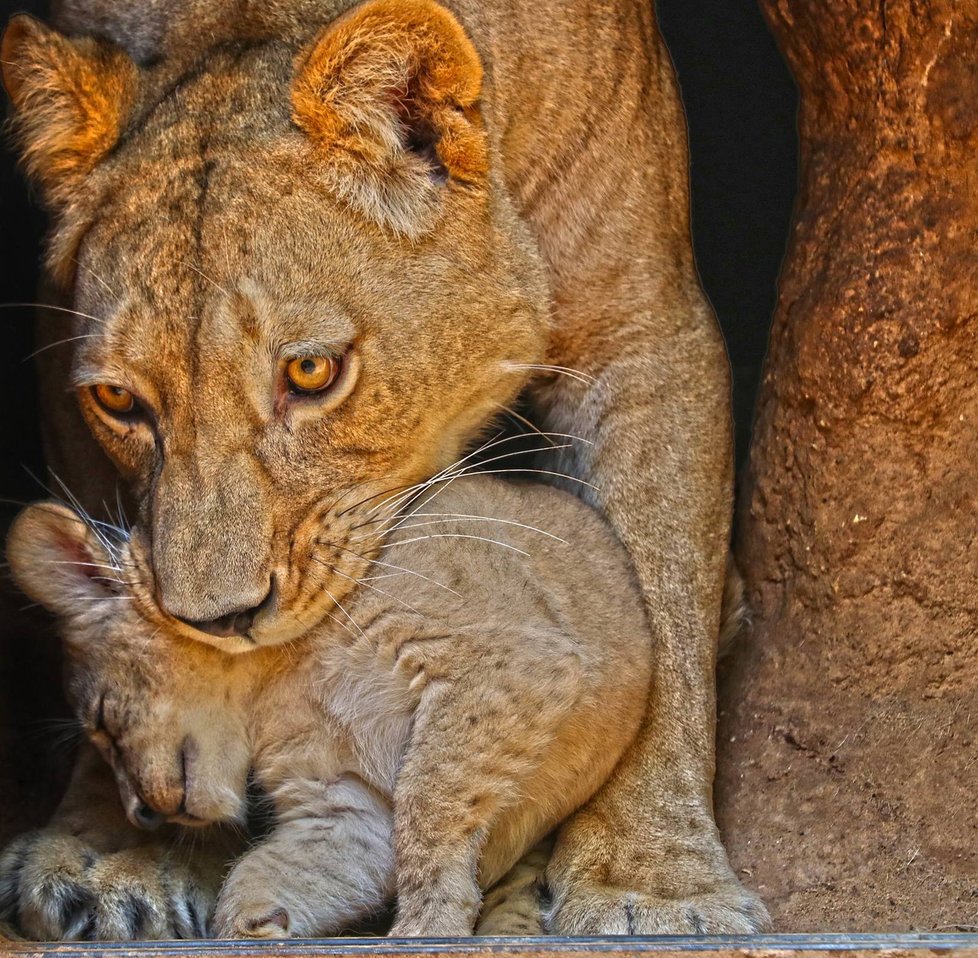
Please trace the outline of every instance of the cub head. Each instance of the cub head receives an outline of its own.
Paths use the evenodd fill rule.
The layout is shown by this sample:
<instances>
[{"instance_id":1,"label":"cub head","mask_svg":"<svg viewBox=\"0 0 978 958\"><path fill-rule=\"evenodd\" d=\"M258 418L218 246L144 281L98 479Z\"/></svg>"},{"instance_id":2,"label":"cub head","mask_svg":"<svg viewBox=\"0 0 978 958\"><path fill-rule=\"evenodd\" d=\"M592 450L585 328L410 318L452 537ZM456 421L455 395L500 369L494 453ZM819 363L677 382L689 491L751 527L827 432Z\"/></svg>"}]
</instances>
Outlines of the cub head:
<instances>
[{"instance_id":1,"label":"cub head","mask_svg":"<svg viewBox=\"0 0 978 958\"><path fill-rule=\"evenodd\" d=\"M175 76L168 62L138 68L122 51L98 40L65 38L28 18L16 17L6 31L0 58L26 167L37 181L53 215L49 268L73 298L71 387L93 434L126 480L139 510L131 550L135 590L150 621L233 651L288 641L305 632L341 602L378 548L388 523L416 486L450 466L526 383L528 365L541 362L549 302L538 254L511 206L481 109L482 68L475 48L451 13L429 0L372 0L333 22L299 48L272 37L221 45Z\"/></svg>"},{"instance_id":2,"label":"cub head","mask_svg":"<svg viewBox=\"0 0 978 958\"><path fill-rule=\"evenodd\" d=\"M260 670L262 656L230 656L202 644L162 632L139 613L127 585L130 569L127 541L54 502L30 506L19 515L8 537L8 560L19 588L59 617L65 650L66 691L82 728L113 769L127 815L135 825L148 829L168 820L188 825L244 819L251 752L244 711Z\"/></svg>"}]
</instances>

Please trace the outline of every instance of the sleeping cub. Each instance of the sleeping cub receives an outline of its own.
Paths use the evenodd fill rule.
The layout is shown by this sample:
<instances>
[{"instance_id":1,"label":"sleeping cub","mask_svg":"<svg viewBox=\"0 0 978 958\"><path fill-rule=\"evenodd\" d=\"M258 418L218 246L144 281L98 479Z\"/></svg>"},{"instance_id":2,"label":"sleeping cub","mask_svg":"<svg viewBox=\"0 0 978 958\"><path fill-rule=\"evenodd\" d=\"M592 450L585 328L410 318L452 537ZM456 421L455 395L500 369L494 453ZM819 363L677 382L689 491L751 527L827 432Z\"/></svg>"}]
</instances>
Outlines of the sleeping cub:
<instances>
[{"instance_id":1,"label":"sleeping cub","mask_svg":"<svg viewBox=\"0 0 978 958\"><path fill-rule=\"evenodd\" d=\"M191 826L243 819L249 775L269 794L277 821L268 838L238 859L223 885L214 921L217 935L236 937L335 935L396 900L395 936L472 934L482 897L532 846L598 790L634 738L647 701L652 645L639 590L624 551L596 514L569 494L543 486L473 476L444 485L396 522L385 520L383 549L359 577L356 589L304 638L290 645L232 654L151 625L142 615L133 581L142 575L128 546L59 504L38 504L23 511L9 537L9 559L21 588L63 618L69 697L87 732L114 770L128 816L144 828L165 819Z\"/></svg>"}]
</instances>

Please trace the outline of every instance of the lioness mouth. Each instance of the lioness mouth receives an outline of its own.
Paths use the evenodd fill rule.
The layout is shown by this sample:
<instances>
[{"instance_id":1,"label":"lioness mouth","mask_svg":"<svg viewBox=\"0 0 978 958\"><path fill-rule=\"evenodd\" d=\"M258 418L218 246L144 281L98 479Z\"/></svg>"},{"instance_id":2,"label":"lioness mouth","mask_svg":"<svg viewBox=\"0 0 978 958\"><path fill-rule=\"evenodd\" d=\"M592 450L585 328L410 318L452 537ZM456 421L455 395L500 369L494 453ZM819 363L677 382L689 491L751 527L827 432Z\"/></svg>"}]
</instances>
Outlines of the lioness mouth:
<instances>
[{"instance_id":1,"label":"lioness mouth","mask_svg":"<svg viewBox=\"0 0 978 958\"><path fill-rule=\"evenodd\" d=\"M275 578L273 574L270 579L270 587L265 597L259 604L249 608L234 610L214 619L201 621L183 620L186 624L201 632L220 637L238 637L253 641L250 631L256 619L262 612L274 608L277 598L277 587Z\"/></svg>"}]
</instances>

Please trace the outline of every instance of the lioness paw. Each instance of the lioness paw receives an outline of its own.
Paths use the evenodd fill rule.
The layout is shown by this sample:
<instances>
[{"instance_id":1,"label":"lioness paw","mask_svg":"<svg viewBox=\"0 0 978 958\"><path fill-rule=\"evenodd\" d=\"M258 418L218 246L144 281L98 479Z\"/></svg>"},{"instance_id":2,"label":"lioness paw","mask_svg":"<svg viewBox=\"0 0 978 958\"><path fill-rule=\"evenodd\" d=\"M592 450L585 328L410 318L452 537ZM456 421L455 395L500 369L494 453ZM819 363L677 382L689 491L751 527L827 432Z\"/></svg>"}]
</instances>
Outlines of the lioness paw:
<instances>
[{"instance_id":1,"label":"lioness paw","mask_svg":"<svg viewBox=\"0 0 978 958\"><path fill-rule=\"evenodd\" d=\"M757 896L733 882L710 892L674 898L638 893L632 890L596 885L582 885L561 900L555 900L544 918L549 933L572 936L621 935L694 935L755 934L769 927L770 921L766 908Z\"/></svg>"},{"instance_id":2,"label":"lioness paw","mask_svg":"<svg viewBox=\"0 0 978 958\"><path fill-rule=\"evenodd\" d=\"M124 940L204 937L212 901L188 867L168 858L158 847L138 848L102 855L76 837L52 831L39 831L19 837L0 857L0 917L15 926L26 937L36 940Z\"/></svg>"},{"instance_id":3,"label":"lioness paw","mask_svg":"<svg viewBox=\"0 0 978 958\"><path fill-rule=\"evenodd\" d=\"M32 832L20 836L6 848L0 858L0 917L14 925L27 937L39 940L79 939L87 926L90 897L85 884L85 872L97 855L84 843L69 835L44 832Z\"/></svg>"},{"instance_id":4,"label":"lioness paw","mask_svg":"<svg viewBox=\"0 0 978 958\"><path fill-rule=\"evenodd\" d=\"M100 858L91 868L88 877L94 900L93 928L95 940L115 940L189 938L206 937L209 915L213 902L197 882L194 874L185 866L151 848L120 852Z\"/></svg>"},{"instance_id":5,"label":"lioness paw","mask_svg":"<svg viewBox=\"0 0 978 958\"><path fill-rule=\"evenodd\" d=\"M16 921L21 872L31 834L22 835L0 853L0 930L6 935L11 922Z\"/></svg>"}]
</instances>

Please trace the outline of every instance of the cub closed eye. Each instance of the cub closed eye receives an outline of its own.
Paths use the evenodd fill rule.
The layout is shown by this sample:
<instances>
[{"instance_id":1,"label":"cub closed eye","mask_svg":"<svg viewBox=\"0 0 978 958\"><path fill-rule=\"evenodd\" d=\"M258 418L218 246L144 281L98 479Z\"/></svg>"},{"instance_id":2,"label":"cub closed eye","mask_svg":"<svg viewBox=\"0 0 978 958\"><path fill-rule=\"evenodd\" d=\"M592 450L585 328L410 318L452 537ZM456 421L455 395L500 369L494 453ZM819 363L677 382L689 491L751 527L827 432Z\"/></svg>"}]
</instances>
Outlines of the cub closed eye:
<instances>
[{"instance_id":1,"label":"cub closed eye","mask_svg":"<svg viewBox=\"0 0 978 958\"><path fill-rule=\"evenodd\" d=\"M306 395L324 392L336 382L342 369L342 360L328 355L319 355L301 357L291 360L285 368L285 375L289 391L297 395Z\"/></svg>"},{"instance_id":2,"label":"cub closed eye","mask_svg":"<svg viewBox=\"0 0 978 958\"><path fill-rule=\"evenodd\" d=\"M122 387L106 384L98 384L91 387L92 394L99 406L109 413L115 416L123 416L135 412L138 404L134 394Z\"/></svg>"}]
</instances>

